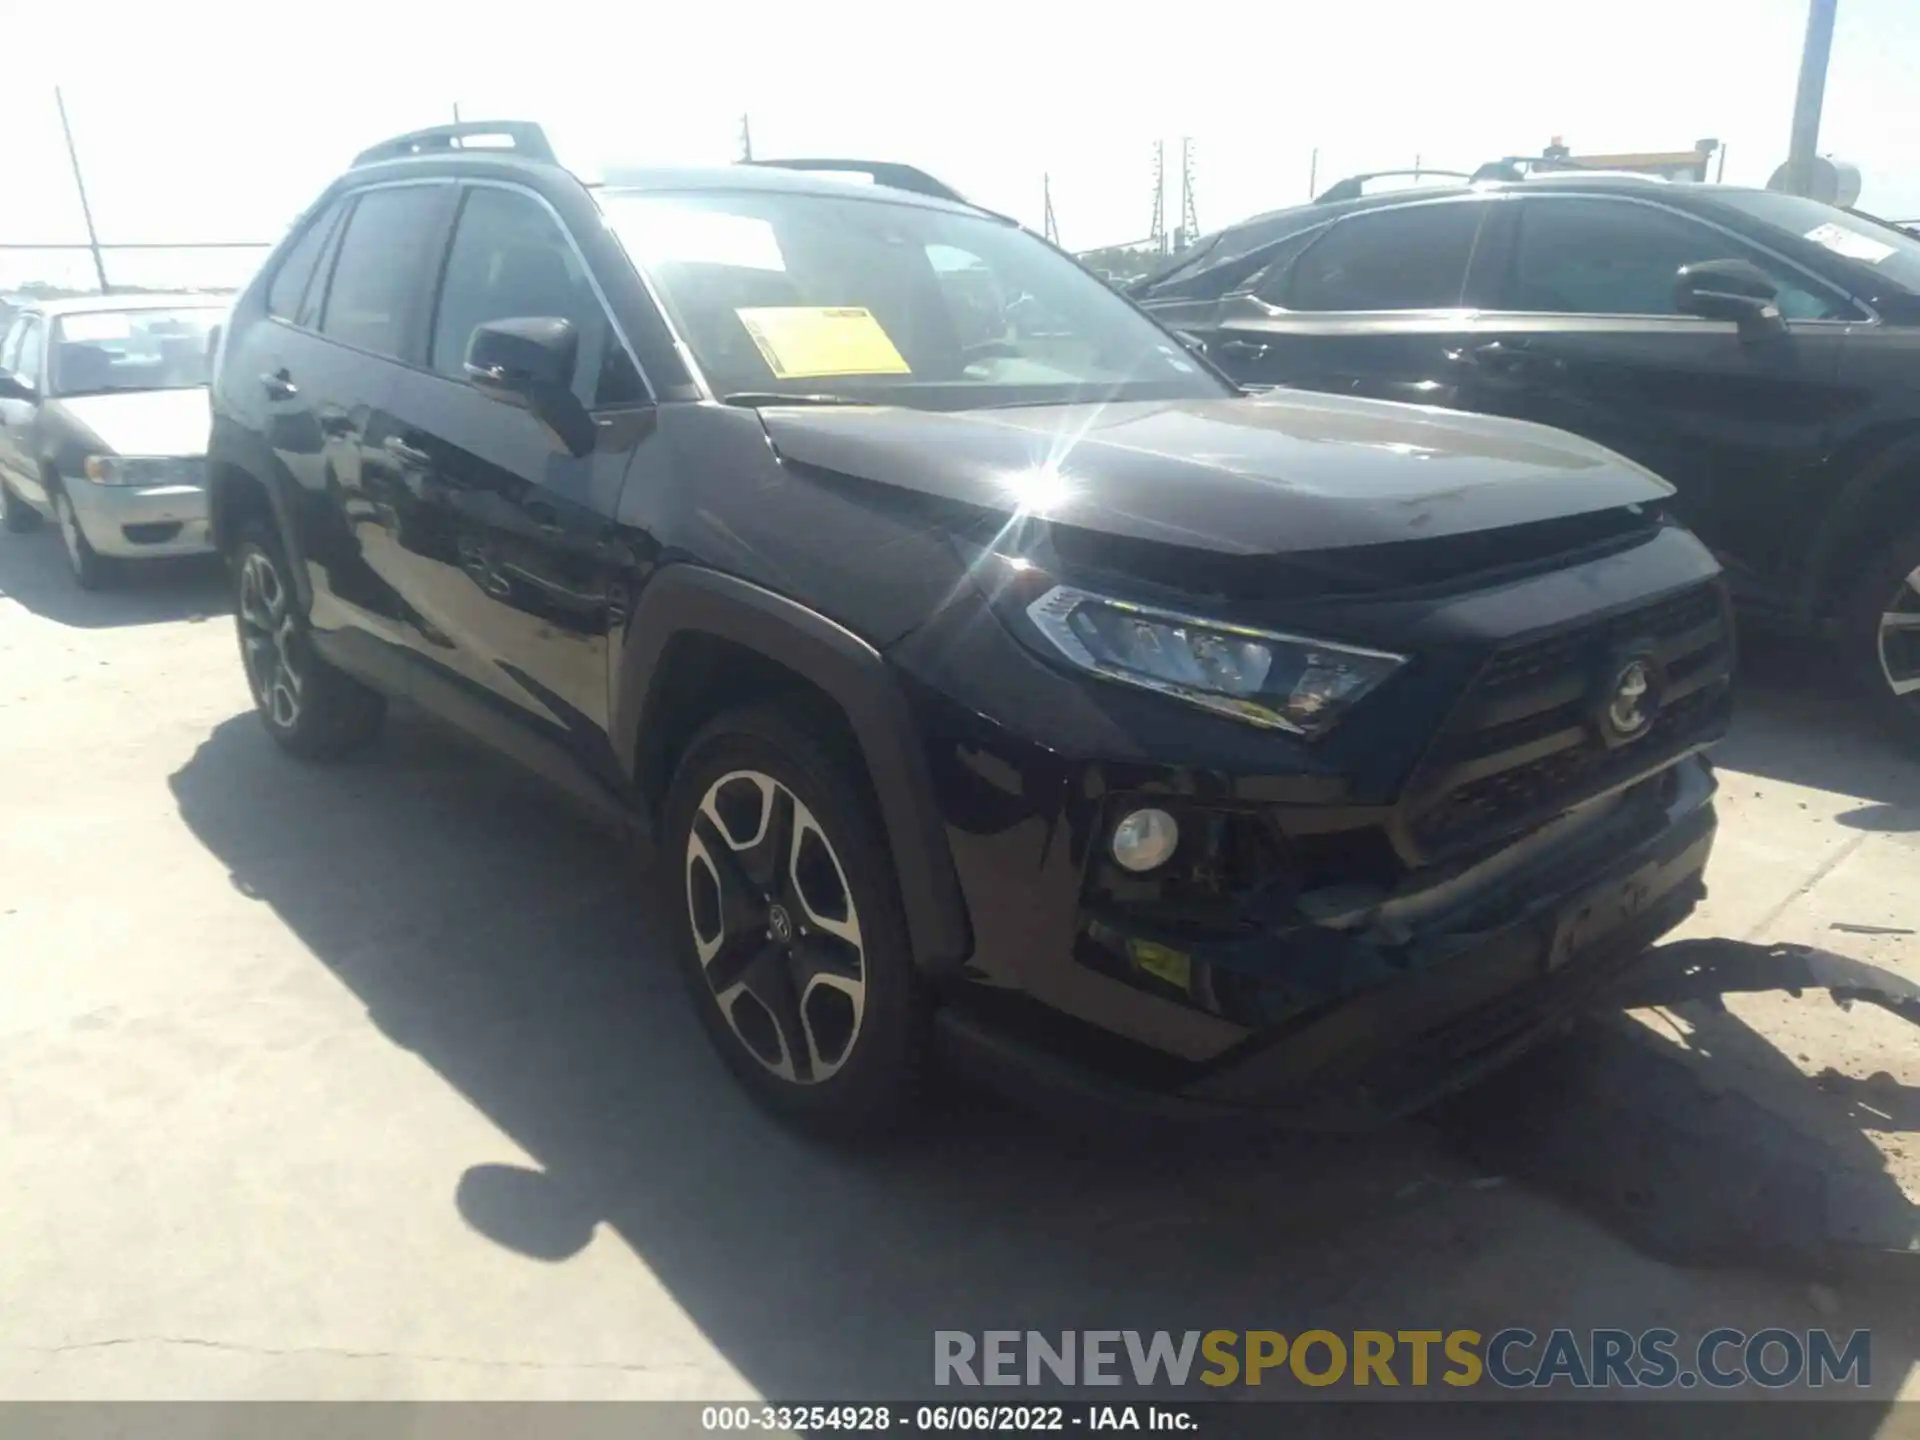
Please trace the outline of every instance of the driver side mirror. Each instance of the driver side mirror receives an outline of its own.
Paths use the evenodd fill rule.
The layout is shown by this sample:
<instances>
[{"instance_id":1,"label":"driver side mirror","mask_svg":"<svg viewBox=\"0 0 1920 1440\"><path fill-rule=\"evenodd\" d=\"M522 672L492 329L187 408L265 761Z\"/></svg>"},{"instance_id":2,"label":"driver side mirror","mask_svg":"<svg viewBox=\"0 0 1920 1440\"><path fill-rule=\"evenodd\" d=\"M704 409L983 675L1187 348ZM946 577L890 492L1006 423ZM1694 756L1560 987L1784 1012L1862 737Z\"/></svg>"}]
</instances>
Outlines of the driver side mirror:
<instances>
[{"instance_id":1,"label":"driver side mirror","mask_svg":"<svg viewBox=\"0 0 1920 1440\"><path fill-rule=\"evenodd\" d=\"M578 333L569 320L555 317L503 319L478 326L470 338L464 368L469 381L483 396L525 410L539 420L570 454L581 458L595 449L596 429L593 419L571 388L579 350Z\"/></svg>"},{"instance_id":2,"label":"driver side mirror","mask_svg":"<svg viewBox=\"0 0 1920 1440\"><path fill-rule=\"evenodd\" d=\"M1699 262L1681 267L1675 278L1675 306L1680 312L1711 319L1736 321L1744 338L1784 333L1785 325L1777 305L1778 293L1775 281L1757 266L1741 258Z\"/></svg>"},{"instance_id":3,"label":"driver side mirror","mask_svg":"<svg viewBox=\"0 0 1920 1440\"><path fill-rule=\"evenodd\" d=\"M0 399L9 399L19 401L32 401L38 398L35 388L10 372L0 371Z\"/></svg>"}]
</instances>

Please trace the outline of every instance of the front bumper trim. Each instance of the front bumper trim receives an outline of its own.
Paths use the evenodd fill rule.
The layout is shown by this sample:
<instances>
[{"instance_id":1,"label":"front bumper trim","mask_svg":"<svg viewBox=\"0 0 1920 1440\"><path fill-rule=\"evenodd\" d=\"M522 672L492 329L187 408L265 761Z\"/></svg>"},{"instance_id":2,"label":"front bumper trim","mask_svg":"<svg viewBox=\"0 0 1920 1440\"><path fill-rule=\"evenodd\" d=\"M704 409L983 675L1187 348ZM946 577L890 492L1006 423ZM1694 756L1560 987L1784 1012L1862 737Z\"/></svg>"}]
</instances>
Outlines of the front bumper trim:
<instances>
[{"instance_id":1,"label":"front bumper trim","mask_svg":"<svg viewBox=\"0 0 1920 1440\"><path fill-rule=\"evenodd\" d=\"M93 549L100 554L122 559L207 554L213 550L208 493L204 486L176 483L126 487L102 485L80 478L68 478L64 484L80 527Z\"/></svg>"},{"instance_id":2,"label":"front bumper trim","mask_svg":"<svg viewBox=\"0 0 1920 1440\"><path fill-rule=\"evenodd\" d=\"M1186 1084L1162 1091L1131 1083L1002 1032L960 1009L940 1011L940 1044L947 1055L978 1076L1061 1098L1163 1119L1240 1116L1303 1129L1354 1130L1420 1109L1501 1067L1587 1010L1698 902L1716 823L1711 804L1695 802L1655 835L1605 866L1570 893L1525 910L1438 965L1378 985L1250 1039Z\"/></svg>"}]
</instances>

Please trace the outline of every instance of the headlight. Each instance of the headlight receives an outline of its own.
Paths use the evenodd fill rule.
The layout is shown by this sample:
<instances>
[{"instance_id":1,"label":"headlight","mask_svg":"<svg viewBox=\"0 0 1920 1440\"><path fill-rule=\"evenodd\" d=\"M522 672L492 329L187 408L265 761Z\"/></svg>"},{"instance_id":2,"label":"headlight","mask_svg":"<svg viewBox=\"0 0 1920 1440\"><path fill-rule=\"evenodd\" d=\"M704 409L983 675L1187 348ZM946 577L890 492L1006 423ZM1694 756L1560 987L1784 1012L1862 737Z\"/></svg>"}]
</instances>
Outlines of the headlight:
<instances>
[{"instance_id":1,"label":"headlight","mask_svg":"<svg viewBox=\"0 0 1920 1440\"><path fill-rule=\"evenodd\" d=\"M168 457L145 457L94 455L86 458L84 470L87 479L97 484L117 486L152 486L172 484L204 484L205 461L198 458Z\"/></svg>"},{"instance_id":2,"label":"headlight","mask_svg":"<svg viewBox=\"0 0 1920 1440\"><path fill-rule=\"evenodd\" d=\"M1330 730L1350 708L1405 663L1405 657L1297 636L1247 629L1056 586L1028 607L1028 614L1040 631L1069 661L1094 674L1166 693L1234 718L1312 738Z\"/></svg>"}]
</instances>

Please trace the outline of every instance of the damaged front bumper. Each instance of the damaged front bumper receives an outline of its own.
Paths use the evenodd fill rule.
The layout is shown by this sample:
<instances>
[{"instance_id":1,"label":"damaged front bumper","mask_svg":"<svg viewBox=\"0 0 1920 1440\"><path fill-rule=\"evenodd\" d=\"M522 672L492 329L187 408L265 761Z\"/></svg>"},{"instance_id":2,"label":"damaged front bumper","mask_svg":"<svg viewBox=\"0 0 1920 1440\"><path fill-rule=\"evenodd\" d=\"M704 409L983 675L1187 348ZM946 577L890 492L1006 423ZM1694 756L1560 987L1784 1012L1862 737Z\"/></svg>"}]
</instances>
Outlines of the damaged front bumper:
<instances>
[{"instance_id":1,"label":"damaged front bumper","mask_svg":"<svg viewBox=\"0 0 1920 1440\"><path fill-rule=\"evenodd\" d=\"M963 1002L941 1011L942 1034L952 1057L986 1077L1176 1117L1259 1114L1298 1128L1350 1130L1424 1107L1502 1065L1583 1012L1699 900L1715 829L1711 773L1703 761L1689 758L1641 792L1614 797L1472 865L1384 896L1336 888L1299 898L1314 924L1210 940L1148 932L1096 914L1083 923L1078 954L1094 967L1133 964L1139 984L1180 988L1216 1007L1230 991L1242 1039L1195 1063L1132 1071L1105 1046L1076 1047L1056 1032L1041 1044Z\"/></svg>"}]
</instances>

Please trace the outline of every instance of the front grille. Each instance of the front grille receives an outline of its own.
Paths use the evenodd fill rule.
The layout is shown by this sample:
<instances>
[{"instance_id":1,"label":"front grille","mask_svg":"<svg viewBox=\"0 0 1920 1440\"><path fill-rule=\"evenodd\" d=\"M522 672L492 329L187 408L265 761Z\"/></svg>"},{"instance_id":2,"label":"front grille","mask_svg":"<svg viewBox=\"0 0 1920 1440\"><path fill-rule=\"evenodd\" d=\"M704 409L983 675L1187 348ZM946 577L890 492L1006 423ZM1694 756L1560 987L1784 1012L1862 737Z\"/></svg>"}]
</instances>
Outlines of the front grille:
<instances>
[{"instance_id":1,"label":"front grille","mask_svg":"<svg viewBox=\"0 0 1920 1440\"><path fill-rule=\"evenodd\" d=\"M1409 787L1409 837L1420 861L1451 854L1536 825L1586 798L1632 782L1717 734L1726 717L1733 649L1730 617L1719 585L1708 584L1608 619L1498 652L1486 665ZM1592 711L1595 692L1619 646L1648 642L1664 676L1662 700L1650 732L1613 750L1603 743Z\"/></svg>"},{"instance_id":2,"label":"front grille","mask_svg":"<svg viewBox=\"0 0 1920 1440\"><path fill-rule=\"evenodd\" d=\"M176 539L183 527L182 522L149 522L122 526L122 533L129 542L137 544L152 544L163 543Z\"/></svg>"},{"instance_id":3,"label":"front grille","mask_svg":"<svg viewBox=\"0 0 1920 1440\"><path fill-rule=\"evenodd\" d=\"M1482 673L1477 689L1482 697L1515 691L1578 662L1582 652L1643 637L1662 640L1705 626L1718 627L1722 619L1719 588L1709 585L1682 592L1664 601L1614 617L1598 625L1532 642L1498 653Z\"/></svg>"}]
</instances>

